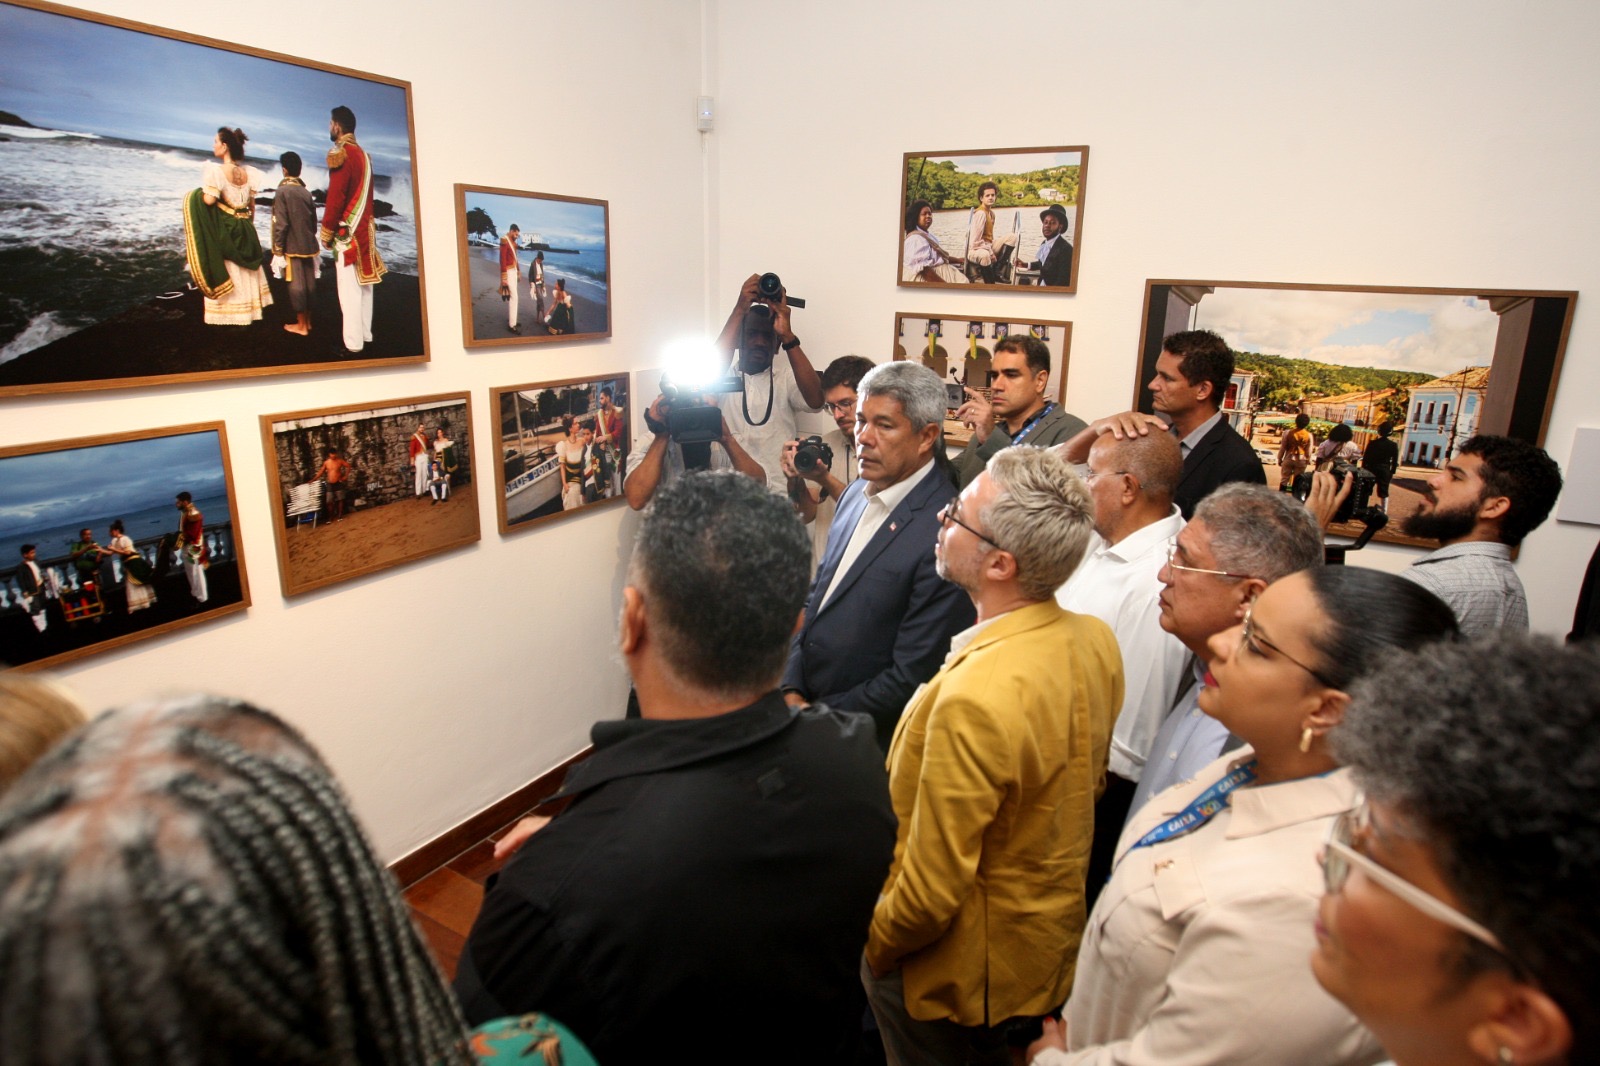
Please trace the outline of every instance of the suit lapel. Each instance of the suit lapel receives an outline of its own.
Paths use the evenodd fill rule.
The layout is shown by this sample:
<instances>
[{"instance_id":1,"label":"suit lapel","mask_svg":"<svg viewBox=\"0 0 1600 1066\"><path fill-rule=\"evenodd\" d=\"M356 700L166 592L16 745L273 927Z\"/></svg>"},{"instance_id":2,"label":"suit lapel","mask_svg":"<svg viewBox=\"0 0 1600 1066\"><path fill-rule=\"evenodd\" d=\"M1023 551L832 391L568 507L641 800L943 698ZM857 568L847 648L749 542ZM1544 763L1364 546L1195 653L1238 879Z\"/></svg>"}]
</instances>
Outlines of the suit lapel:
<instances>
[{"instance_id":1,"label":"suit lapel","mask_svg":"<svg viewBox=\"0 0 1600 1066\"><path fill-rule=\"evenodd\" d=\"M848 486L836 510L825 546L824 555L814 582L813 591L807 605L808 617L813 617L818 609L818 598L827 591L855 528L866 506L865 483L857 479Z\"/></svg>"},{"instance_id":2,"label":"suit lapel","mask_svg":"<svg viewBox=\"0 0 1600 1066\"><path fill-rule=\"evenodd\" d=\"M848 589L861 577L883 551L907 528L915 514L926 507L930 499L940 486L941 473L936 468L924 477L888 516L840 580L837 588L817 613L821 613L843 598ZM860 494L860 507L858 511L866 509L865 491ZM839 544L839 555L843 555L844 543ZM931 543L927 550L933 551ZM850 528L855 529L852 521Z\"/></svg>"},{"instance_id":3,"label":"suit lapel","mask_svg":"<svg viewBox=\"0 0 1600 1066\"><path fill-rule=\"evenodd\" d=\"M1184 461L1178 487L1179 489L1202 469L1209 455L1220 443L1220 433L1227 424L1225 419L1220 421L1198 441Z\"/></svg>"}]
</instances>

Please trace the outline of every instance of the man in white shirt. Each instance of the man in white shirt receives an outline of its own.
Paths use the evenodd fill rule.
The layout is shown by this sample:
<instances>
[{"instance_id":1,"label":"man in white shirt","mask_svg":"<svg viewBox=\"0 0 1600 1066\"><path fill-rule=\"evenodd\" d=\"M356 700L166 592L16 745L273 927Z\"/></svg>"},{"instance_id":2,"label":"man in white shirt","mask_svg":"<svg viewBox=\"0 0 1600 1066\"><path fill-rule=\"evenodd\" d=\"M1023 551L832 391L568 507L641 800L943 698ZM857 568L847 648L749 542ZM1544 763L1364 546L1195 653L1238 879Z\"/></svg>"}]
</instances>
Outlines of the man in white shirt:
<instances>
[{"instance_id":1,"label":"man in white shirt","mask_svg":"<svg viewBox=\"0 0 1600 1066\"><path fill-rule=\"evenodd\" d=\"M1238 623L1246 606L1269 584L1286 575L1323 564L1323 542L1315 517L1296 498L1259 485L1228 483L1201 500L1188 524L1179 532L1160 576L1162 583L1160 625L1179 639L1196 657L1191 680L1157 732L1130 807L1130 816L1155 794L1190 777L1221 755L1230 737L1225 727L1198 708L1198 695L1206 680L1210 638ZM1130 677L1138 668L1127 668Z\"/></svg>"},{"instance_id":2,"label":"man in white shirt","mask_svg":"<svg viewBox=\"0 0 1600 1066\"><path fill-rule=\"evenodd\" d=\"M815 413L823 404L823 386L791 328L790 309L782 293L776 300L765 299L759 292L760 275L749 276L719 338L719 347L733 358L732 368L743 376L743 392L719 394L716 400L734 437L767 473L769 489L780 494L786 491L787 479L782 468L783 445L795 437L798 412ZM777 359L780 349L786 356Z\"/></svg>"},{"instance_id":3,"label":"man in white shirt","mask_svg":"<svg viewBox=\"0 0 1600 1066\"><path fill-rule=\"evenodd\" d=\"M1059 604L1069 611L1096 616L1112 628L1122 654L1126 680L1125 693L1112 738L1105 792L1095 806L1095 835L1087 880L1090 905L1110 874L1115 846L1156 734L1189 675L1190 653L1180 640L1162 627L1159 573L1166 564L1168 551L1185 523L1171 497L1183 467L1178 441L1168 433L1118 439L1110 434L1099 436L1090 450L1085 478L1093 504L1095 535L1083 564L1056 594Z\"/></svg>"},{"instance_id":4,"label":"man in white shirt","mask_svg":"<svg viewBox=\"0 0 1600 1066\"><path fill-rule=\"evenodd\" d=\"M945 391L937 375L917 362L892 362L878 366L861 380L857 417L860 478L846 489L839 505L781 684L791 706L820 701L833 708L868 713L875 719L879 744L886 752L894 727L916 686L937 672L955 634L972 625L976 610L959 587L941 580L935 568L934 546L940 526L939 511L956 494L953 483L935 458L945 414Z\"/></svg>"}]
</instances>

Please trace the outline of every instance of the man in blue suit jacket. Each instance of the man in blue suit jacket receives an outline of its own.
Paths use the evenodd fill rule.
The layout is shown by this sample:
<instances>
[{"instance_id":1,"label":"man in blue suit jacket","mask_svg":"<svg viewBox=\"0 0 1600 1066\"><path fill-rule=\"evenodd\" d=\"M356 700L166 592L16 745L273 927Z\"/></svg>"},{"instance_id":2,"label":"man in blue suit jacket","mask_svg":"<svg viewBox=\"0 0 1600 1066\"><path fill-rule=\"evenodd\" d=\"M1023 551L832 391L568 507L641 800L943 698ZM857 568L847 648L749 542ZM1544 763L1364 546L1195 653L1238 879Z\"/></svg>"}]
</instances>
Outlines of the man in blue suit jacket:
<instances>
[{"instance_id":1,"label":"man in blue suit jacket","mask_svg":"<svg viewBox=\"0 0 1600 1066\"><path fill-rule=\"evenodd\" d=\"M917 685L934 676L949 649L951 637L972 625L976 617L970 599L936 573L934 551L942 508L956 496L955 487L935 458L945 411L945 392L937 374L917 363L893 362L876 367L860 381L857 432L860 476L841 497L799 631L794 639L782 683L786 698L793 706L818 701L833 708L868 713L875 720L879 745L886 751L895 725Z\"/></svg>"}]
</instances>

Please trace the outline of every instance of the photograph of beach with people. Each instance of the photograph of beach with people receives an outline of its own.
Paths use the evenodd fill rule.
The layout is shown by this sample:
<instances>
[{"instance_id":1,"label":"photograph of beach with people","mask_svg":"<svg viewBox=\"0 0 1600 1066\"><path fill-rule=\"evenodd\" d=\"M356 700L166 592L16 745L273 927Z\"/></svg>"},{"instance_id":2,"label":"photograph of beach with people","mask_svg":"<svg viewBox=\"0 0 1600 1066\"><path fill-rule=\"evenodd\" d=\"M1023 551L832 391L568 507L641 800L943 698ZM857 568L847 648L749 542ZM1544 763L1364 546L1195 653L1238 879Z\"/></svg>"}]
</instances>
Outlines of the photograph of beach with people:
<instances>
[{"instance_id":1,"label":"photograph of beach with people","mask_svg":"<svg viewBox=\"0 0 1600 1066\"><path fill-rule=\"evenodd\" d=\"M631 449L629 377L619 374L491 389L491 405L498 420L501 470L500 491L497 498L501 533L509 533L542 521L557 519L593 506L621 501L627 459Z\"/></svg>"},{"instance_id":2,"label":"photograph of beach with people","mask_svg":"<svg viewBox=\"0 0 1600 1066\"><path fill-rule=\"evenodd\" d=\"M612 335L609 295L609 218L607 201L456 184L456 202L464 343L469 347L598 338Z\"/></svg>"},{"instance_id":3,"label":"photograph of beach with people","mask_svg":"<svg viewBox=\"0 0 1600 1066\"><path fill-rule=\"evenodd\" d=\"M903 286L951 287L980 286L1076 292L1089 149L1083 146L904 154L898 283Z\"/></svg>"},{"instance_id":4,"label":"photograph of beach with people","mask_svg":"<svg viewBox=\"0 0 1600 1066\"><path fill-rule=\"evenodd\" d=\"M1375 474L1363 504L1389 516L1377 540L1432 548L1436 543L1407 535L1400 529L1428 491L1427 482L1474 433L1501 434L1541 443L1574 294L1501 290L1393 289L1195 281L1148 281L1136 407L1150 410L1149 383L1163 337L1180 330L1203 329L1218 333L1234 353L1235 369L1223 407L1224 416L1255 449L1271 487L1291 486L1295 476L1340 462ZM1365 525L1357 521L1331 526L1332 532L1356 537ZM1310 463L1299 457L1301 433L1311 434Z\"/></svg>"},{"instance_id":5,"label":"photograph of beach with people","mask_svg":"<svg viewBox=\"0 0 1600 1066\"><path fill-rule=\"evenodd\" d=\"M235 507L224 426L219 422L0 449L0 665L44 667L244 610L250 603L242 548L234 523Z\"/></svg>"},{"instance_id":6,"label":"photograph of beach with people","mask_svg":"<svg viewBox=\"0 0 1600 1066\"><path fill-rule=\"evenodd\" d=\"M289 597L474 543L481 538L472 456L470 395L460 393L261 416L272 502L279 519L275 528L282 589Z\"/></svg>"},{"instance_id":7,"label":"photograph of beach with people","mask_svg":"<svg viewBox=\"0 0 1600 1066\"><path fill-rule=\"evenodd\" d=\"M6 75L0 79L0 395L121 387L163 382L418 362L427 359L408 84L370 76L356 76L179 37L151 27L136 30L12 3L0 3L0 38L6 41ZM338 209L329 235L348 222L338 257L353 253L370 284L356 286L370 306L370 329L355 306L348 331L337 288L336 254L317 239L332 189L335 209L359 204L353 217ZM350 116L354 146L332 142L335 108ZM282 257L272 254L275 211L291 244ZM213 181L213 203L198 202L186 226L186 203ZM297 180L282 159L287 152L299 158Z\"/></svg>"}]
</instances>

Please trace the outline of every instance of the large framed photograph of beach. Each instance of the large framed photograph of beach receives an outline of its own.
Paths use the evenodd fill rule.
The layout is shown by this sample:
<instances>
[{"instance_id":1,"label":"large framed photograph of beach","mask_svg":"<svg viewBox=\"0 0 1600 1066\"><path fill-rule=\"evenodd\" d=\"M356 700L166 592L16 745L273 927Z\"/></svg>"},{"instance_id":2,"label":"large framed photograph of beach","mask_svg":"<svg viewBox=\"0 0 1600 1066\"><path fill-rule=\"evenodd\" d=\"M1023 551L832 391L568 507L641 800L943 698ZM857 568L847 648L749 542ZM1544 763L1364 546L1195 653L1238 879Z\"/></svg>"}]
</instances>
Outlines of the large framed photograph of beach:
<instances>
[{"instance_id":1,"label":"large framed photograph of beach","mask_svg":"<svg viewBox=\"0 0 1600 1066\"><path fill-rule=\"evenodd\" d=\"M1058 403L1063 399L1069 361L1072 326L1071 322L1039 319L1014 319L922 313L896 313L893 359L919 361L939 375L947 390L947 413L952 414L966 398L966 388L987 396L994 377L992 362L995 349L1007 338L1032 337L1049 352L1050 370L1045 389L1046 401ZM965 447L971 429L950 417L945 422L945 436L948 447Z\"/></svg>"},{"instance_id":2,"label":"large framed photograph of beach","mask_svg":"<svg viewBox=\"0 0 1600 1066\"><path fill-rule=\"evenodd\" d=\"M0 397L416 363L428 358L410 87L404 82L50 4L0 2L0 39L6 42L6 73L0 84L0 333ZM196 86L214 87L200 104Z\"/></svg>"},{"instance_id":3,"label":"large framed photograph of beach","mask_svg":"<svg viewBox=\"0 0 1600 1066\"><path fill-rule=\"evenodd\" d=\"M1234 354L1235 369L1223 406L1224 416L1254 447L1274 488L1302 466L1284 439L1306 415L1316 456L1340 450L1378 477L1367 505L1385 510L1389 519L1376 540L1436 548L1437 541L1406 534L1405 527L1432 476L1475 433L1506 435L1543 445L1575 305L1577 292L1150 279L1146 289L1134 407L1152 411L1148 388L1166 336L1179 331L1204 328L1220 335ZM1329 527L1336 533L1356 537L1366 525L1355 521Z\"/></svg>"},{"instance_id":4,"label":"large framed photograph of beach","mask_svg":"<svg viewBox=\"0 0 1600 1066\"><path fill-rule=\"evenodd\" d=\"M458 184L455 189L464 343L468 348L610 337L612 332L610 303L609 212L608 201Z\"/></svg>"},{"instance_id":5,"label":"large framed photograph of beach","mask_svg":"<svg viewBox=\"0 0 1600 1066\"><path fill-rule=\"evenodd\" d=\"M905 153L903 164L898 282L901 286L959 288L978 286L1026 291L1077 292L1089 148L1084 146Z\"/></svg>"},{"instance_id":6,"label":"large framed photograph of beach","mask_svg":"<svg viewBox=\"0 0 1600 1066\"><path fill-rule=\"evenodd\" d=\"M476 543L481 537L472 455L470 395L454 393L260 416L283 593L290 597Z\"/></svg>"},{"instance_id":7,"label":"large framed photograph of beach","mask_svg":"<svg viewBox=\"0 0 1600 1066\"><path fill-rule=\"evenodd\" d=\"M51 666L214 620L247 609L250 600L225 428L220 421L127 433L0 448L0 665L23 668Z\"/></svg>"},{"instance_id":8,"label":"large framed photograph of beach","mask_svg":"<svg viewBox=\"0 0 1600 1066\"><path fill-rule=\"evenodd\" d=\"M617 373L491 389L491 407L497 420L500 450L500 476L496 508L502 535L622 501L626 461L631 448L629 374Z\"/></svg>"}]
</instances>

